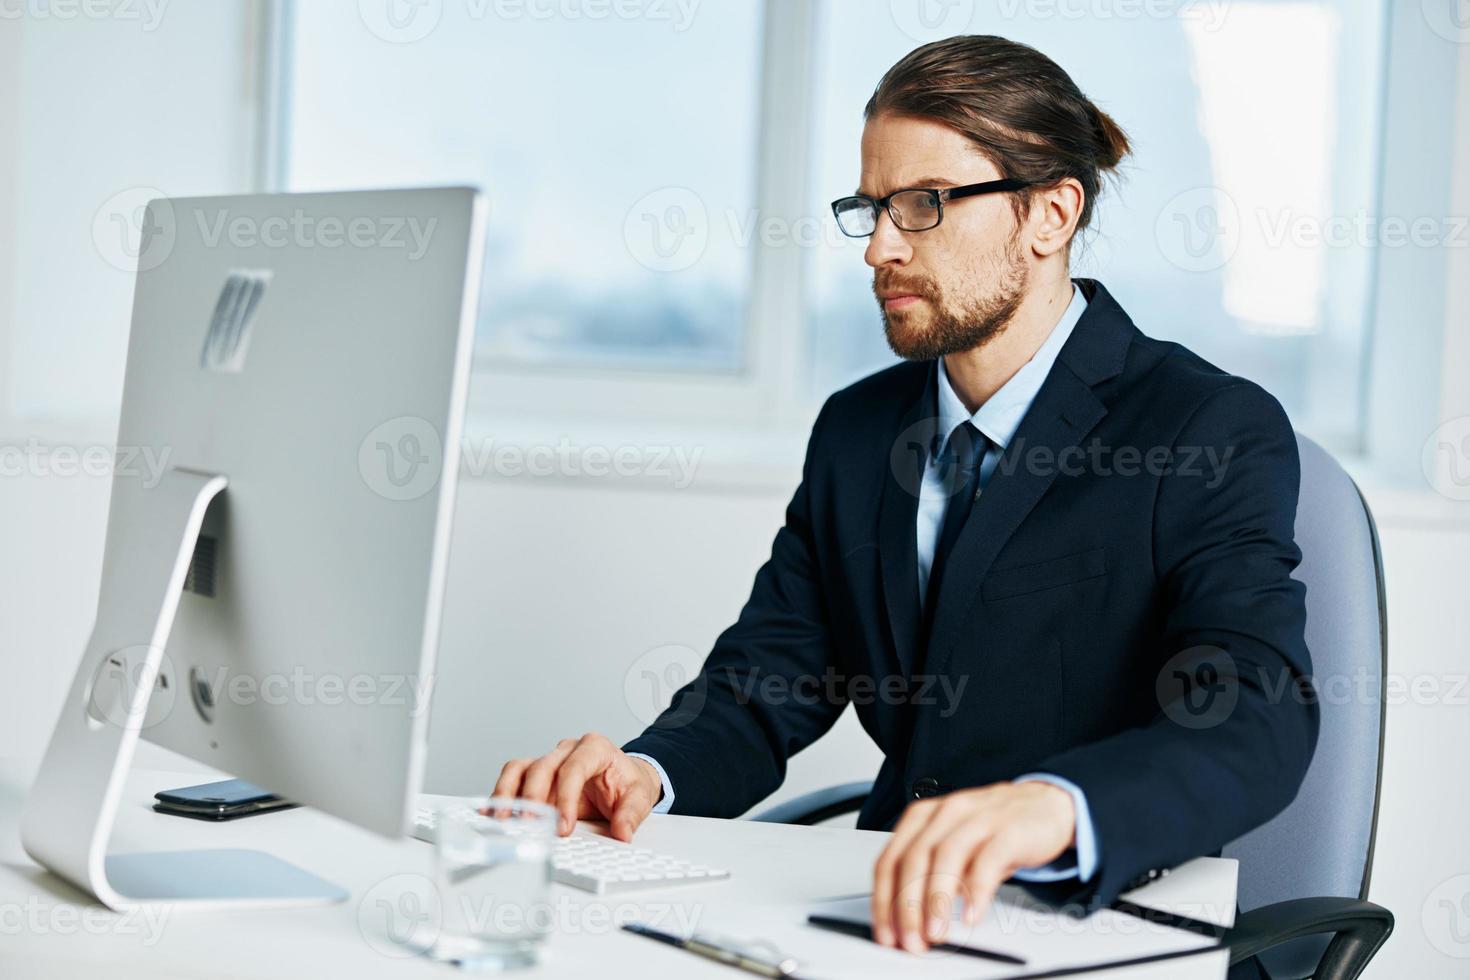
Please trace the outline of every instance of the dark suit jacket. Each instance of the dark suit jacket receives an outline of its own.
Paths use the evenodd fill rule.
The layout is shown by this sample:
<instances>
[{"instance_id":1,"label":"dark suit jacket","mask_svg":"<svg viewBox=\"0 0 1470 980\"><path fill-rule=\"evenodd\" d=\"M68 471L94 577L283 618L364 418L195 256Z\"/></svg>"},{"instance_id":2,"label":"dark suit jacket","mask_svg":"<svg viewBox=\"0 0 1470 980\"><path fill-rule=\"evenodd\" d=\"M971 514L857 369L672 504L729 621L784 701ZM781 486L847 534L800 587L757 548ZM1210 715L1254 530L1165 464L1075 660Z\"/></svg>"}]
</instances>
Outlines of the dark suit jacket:
<instances>
[{"instance_id":1,"label":"dark suit jacket","mask_svg":"<svg viewBox=\"0 0 1470 980\"><path fill-rule=\"evenodd\" d=\"M1178 345L1145 337L1100 283L1078 279L1089 304L978 501L950 556L927 644L921 634L916 565L916 507L921 467L936 425L932 363L903 363L869 377L830 397L814 425L799 487L738 621L720 636L701 673L628 749L657 758L675 789L675 813L736 817L780 786L788 758L828 730L849 702L886 757L858 826L889 829L909 799L1044 771L1069 779L1084 790L1098 834L1101 866L1091 882L1052 889L1053 900L1106 904L1141 877L1213 851L1272 817L1294 798L1315 747L1319 714L1309 693L1303 586L1289 577L1301 556L1292 538L1300 469L1292 428L1278 403L1257 385L1227 374Z\"/></svg>"}]
</instances>

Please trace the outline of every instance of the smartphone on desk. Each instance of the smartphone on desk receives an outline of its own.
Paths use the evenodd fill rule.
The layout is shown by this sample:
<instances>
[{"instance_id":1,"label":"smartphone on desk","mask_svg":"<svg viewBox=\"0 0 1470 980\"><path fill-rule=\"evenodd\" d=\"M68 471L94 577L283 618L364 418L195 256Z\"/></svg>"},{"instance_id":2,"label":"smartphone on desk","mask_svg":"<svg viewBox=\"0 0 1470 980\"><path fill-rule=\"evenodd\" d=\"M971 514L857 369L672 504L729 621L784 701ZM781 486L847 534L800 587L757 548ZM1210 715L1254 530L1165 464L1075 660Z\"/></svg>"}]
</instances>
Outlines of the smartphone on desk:
<instances>
[{"instance_id":1,"label":"smartphone on desk","mask_svg":"<svg viewBox=\"0 0 1470 980\"><path fill-rule=\"evenodd\" d=\"M296 807L297 804L283 799L243 780L232 779L157 792L153 809L157 812L206 820L221 821Z\"/></svg>"}]
</instances>

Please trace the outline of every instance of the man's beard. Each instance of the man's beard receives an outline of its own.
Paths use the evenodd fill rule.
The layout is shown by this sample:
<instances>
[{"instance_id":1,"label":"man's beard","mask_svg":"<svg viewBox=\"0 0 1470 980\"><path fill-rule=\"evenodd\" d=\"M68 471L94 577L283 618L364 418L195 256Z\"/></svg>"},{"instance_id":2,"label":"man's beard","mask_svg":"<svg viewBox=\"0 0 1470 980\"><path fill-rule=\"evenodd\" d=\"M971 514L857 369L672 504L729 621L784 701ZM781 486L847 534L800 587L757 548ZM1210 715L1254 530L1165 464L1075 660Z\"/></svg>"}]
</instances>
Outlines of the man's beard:
<instances>
[{"instance_id":1,"label":"man's beard","mask_svg":"<svg viewBox=\"0 0 1470 980\"><path fill-rule=\"evenodd\" d=\"M925 361L978 348L1000 334L1019 309L1028 280L1028 271L1016 240L1012 239L1004 248L997 265L999 274L993 291L986 297L952 309L945 301L937 282L928 276L901 277L899 273L886 269L875 274L873 288L879 299L887 342L895 354L907 360ZM891 312L885 309L879 293L902 290L926 301L928 309L910 307Z\"/></svg>"}]
</instances>

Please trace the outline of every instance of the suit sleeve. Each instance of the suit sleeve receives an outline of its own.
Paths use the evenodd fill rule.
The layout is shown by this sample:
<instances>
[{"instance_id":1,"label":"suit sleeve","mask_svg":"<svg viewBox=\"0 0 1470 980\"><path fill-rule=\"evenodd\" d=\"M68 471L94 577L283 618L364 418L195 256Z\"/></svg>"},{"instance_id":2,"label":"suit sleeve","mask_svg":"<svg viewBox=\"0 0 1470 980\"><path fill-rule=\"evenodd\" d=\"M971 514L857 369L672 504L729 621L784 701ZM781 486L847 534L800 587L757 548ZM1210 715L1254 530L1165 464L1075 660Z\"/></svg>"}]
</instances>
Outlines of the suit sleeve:
<instances>
[{"instance_id":1,"label":"suit sleeve","mask_svg":"<svg viewBox=\"0 0 1470 980\"><path fill-rule=\"evenodd\" d=\"M783 782L788 758L813 742L833 725L846 705L846 693L827 681L836 674L829 669L829 635L815 555L811 493L820 435L828 410L824 407L810 438L801 482L788 506L783 527L777 532L769 559L758 571L748 600L735 623L718 638L699 675L675 693L670 705L643 733L622 748L657 759L674 791L673 814L737 817L775 790Z\"/></svg>"},{"instance_id":2,"label":"suit sleeve","mask_svg":"<svg viewBox=\"0 0 1470 980\"><path fill-rule=\"evenodd\" d=\"M1097 875L1085 887L1068 886L1052 899L1089 905L1109 904L1138 877L1210 853L1275 816L1295 798L1315 748L1320 717L1309 678L1311 667L1305 640L1305 587L1290 577L1301 557L1293 536L1301 472L1294 433L1279 404L1255 384L1239 382L1210 394L1182 426L1155 499L1153 553L1163 604L1163 646L1148 654L1157 668L1152 722L1059 754L1035 767L1080 785L1090 803L1101 859Z\"/></svg>"}]
</instances>

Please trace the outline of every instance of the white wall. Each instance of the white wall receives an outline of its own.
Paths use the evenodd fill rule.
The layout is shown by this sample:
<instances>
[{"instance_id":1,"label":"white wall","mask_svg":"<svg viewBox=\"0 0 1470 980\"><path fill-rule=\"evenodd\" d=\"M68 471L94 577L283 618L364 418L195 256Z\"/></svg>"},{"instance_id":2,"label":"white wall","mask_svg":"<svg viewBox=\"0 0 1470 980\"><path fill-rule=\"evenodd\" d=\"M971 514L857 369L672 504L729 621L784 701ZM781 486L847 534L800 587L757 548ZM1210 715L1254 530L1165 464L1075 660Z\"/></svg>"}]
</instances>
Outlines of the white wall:
<instances>
[{"instance_id":1,"label":"white wall","mask_svg":"<svg viewBox=\"0 0 1470 980\"><path fill-rule=\"evenodd\" d=\"M167 4L157 26L141 15L147 5L128 5L140 18L5 18L0 27L16 57L5 60L17 83L0 89L0 119L9 119L0 148L0 173L11 170L0 212L20 272L1 299L10 354L0 384L5 409L43 418L112 418L120 395L132 280L116 222L159 191L172 196L245 191L252 168L250 133L252 4L239 0L223 2Z\"/></svg>"},{"instance_id":2,"label":"white wall","mask_svg":"<svg viewBox=\"0 0 1470 980\"><path fill-rule=\"evenodd\" d=\"M617 740L629 739L651 719L650 681L656 682L665 703L675 681L697 667L719 631L734 620L781 519L787 493L593 488L587 485L479 480L462 487L446 606L446 622L432 730L428 782L448 792L487 791L506 758L544 753L560 738L597 730ZM849 712L837 732L794 762L782 796L850 779L871 778L882 758Z\"/></svg>"},{"instance_id":3,"label":"white wall","mask_svg":"<svg viewBox=\"0 0 1470 980\"><path fill-rule=\"evenodd\" d=\"M638 730L641 674L677 645L696 659L737 612L781 515L790 485L759 479L742 488L705 480L682 492L647 486L489 478L465 483L458 510L428 776L431 790L484 790L505 757L542 751L559 737L594 729L622 739ZM250 3L174 4L159 31L148 35L114 24L0 23L0 398L47 405L49 395L80 391L112 412L122 372L115 326L127 318L128 278L105 266L90 240L94 212L116 191L147 182L177 193L234 191L244 186L251 161L234 136L248 127ZM0 754L39 755L82 648L96 599L107 488L100 478L52 476L0 477ZM1437 702L1393 704L1389 712L1385 783L1373 897L1398 913L1399 929L1370 974L1381 978L1464 974L1470 961L1448 958L1433 942L1443 885L1470 871L1470 788L1461 772L1470 737L1470 706L1442 696ZM1464 508L1423 497L1382 496L1381 519L1390 594L1390 646L1394 673L1452 684L1470 669L1470 624L1463 613L1470 586L1470 528ZM878 755L848 715L833 734L795 761L783 794L874 773ZM1449 334L1461 370L1447 369L1446 415L1470 411L1465 289L1454 287ZM114 338L73 365L60 345L96 334ZM85 446L89 437L46 429L47 437ZM0 437L23 439L34 430L12 428ZM60 339L35 329L55 323Z\"/></svg>"},{"instance_id":4,"label":"white wall","mask_svg":"<svg viewBox=\"0 0 1470 980\"><path fill-rule=\"evenodd\" d=\"M103 479L0 477L0 637L0 663L4 668L4 682L0 686L0 754L23 756L40 756L89 632L95 610L101 563L101 539L106 523L107 483Z\"/></svg>"},{"instance_id":5,"label":"white wall","mask_svg":"<svg viewBox=\"0 0 1470 980\"><path fill-rule=\"evenodd\" d=\"M1463 946L1443 944L1450 909L1440 905L1441 898L1460 903L1470 890L1470 835L1466 831L1470 794L1463 763L1470 741L1470 636L1465 616L1465 599L1469 592L1470 527L1451 531L1432 527L1389 528L1383 533L1388 597L1390 671L1422 689L1390 704L1387 717L1383 788L1371 898L1396 913L1398 930L1378 959L1372 976L1384 978L1470 976L1470 960L1447 957L1446 948L1465 957ZM1456 918L1462 932L1466 921Z\"/></svg>"}]
</instances>

